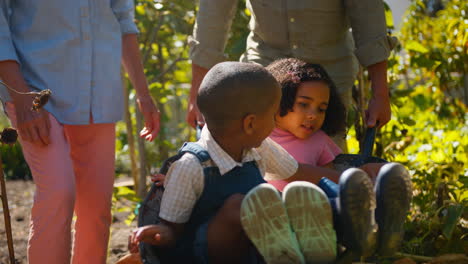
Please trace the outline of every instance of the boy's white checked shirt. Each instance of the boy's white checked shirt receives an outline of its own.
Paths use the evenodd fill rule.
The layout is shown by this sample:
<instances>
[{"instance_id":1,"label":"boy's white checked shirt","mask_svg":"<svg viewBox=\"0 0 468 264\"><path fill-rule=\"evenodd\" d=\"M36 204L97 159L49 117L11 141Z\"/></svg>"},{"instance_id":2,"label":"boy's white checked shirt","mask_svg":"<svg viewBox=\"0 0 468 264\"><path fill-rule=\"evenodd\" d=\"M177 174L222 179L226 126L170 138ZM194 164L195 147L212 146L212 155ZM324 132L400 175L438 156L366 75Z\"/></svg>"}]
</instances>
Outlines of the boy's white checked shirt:
<instances>
[{"instance_id":1,"label":"boy's white checked shirt","mask_svg":"<svg viewBox=\"0 0 468 264\"><path fill-rule=\"evenodd\" d=\"M203 168L199 161L194 155L187 153L177 161L173 163L169 170L165 180L165 189L161 204L160 217L167 221L175 223L184 223L188 221L196 201L200 198L204 187L204 179ZM216 143L206 126L202 131L200 140L197 143L205 149L209 154L213 163L209 165L218 167L222 176L237 166L242 166L243 162L256 161L262 177L268 172L268 179L275 180L285 179L295 174L298 168L298 164L296 160L280 146L268 138L263 141L260 147L248 151L244 153L242 163L239 163L234 160Z\"/></svg>"}]
</instances>

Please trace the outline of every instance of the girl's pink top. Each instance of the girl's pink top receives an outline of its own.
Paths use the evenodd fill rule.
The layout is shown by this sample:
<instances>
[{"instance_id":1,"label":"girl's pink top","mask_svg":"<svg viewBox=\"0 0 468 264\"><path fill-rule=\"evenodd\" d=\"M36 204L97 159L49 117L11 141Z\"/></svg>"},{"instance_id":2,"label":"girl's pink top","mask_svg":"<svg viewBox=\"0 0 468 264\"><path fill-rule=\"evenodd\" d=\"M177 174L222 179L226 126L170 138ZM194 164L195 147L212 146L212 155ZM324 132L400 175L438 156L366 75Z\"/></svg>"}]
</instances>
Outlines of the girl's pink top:
<instances>
[{"instance_id":1,"label":"girl's pink top","mask_svg":"<svg viewBox=\"0 0 468 264\"><path fill-rule=\"evenodd\" d=\"M323 166L333 161L338 154L342 153L342 151L331 139L326 133L321 130L319 130L306 139L300 139L296 137L290 132L275 128L272 132L269 137L280 145L300 163L305 163L314 166ZM277 180L268 182L276 187L280 192L287 185L286 181Z\"/></svg>"}]
</instances>

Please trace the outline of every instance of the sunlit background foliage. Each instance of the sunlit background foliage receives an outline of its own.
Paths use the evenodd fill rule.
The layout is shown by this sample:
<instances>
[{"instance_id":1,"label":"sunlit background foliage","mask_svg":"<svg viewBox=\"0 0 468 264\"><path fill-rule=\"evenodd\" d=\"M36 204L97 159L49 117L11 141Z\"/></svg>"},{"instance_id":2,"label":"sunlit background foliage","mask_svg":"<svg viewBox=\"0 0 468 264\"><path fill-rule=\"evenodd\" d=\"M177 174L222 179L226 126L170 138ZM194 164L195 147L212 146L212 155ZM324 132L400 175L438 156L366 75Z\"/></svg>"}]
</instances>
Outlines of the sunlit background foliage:
<instances>
[{"instance_id":1,"label":"sunlit background foliage","mask_svg":"<svg viewBox=\"0 0 468 264\"><path fill-rule=\"evenodd\" d=\"M432 256L445 253L468 252L467 222L468 176L468 0L419 0L411 2L400 31L391 33L398 37L401 44L389 60L389 79L392 101L392 119L377 135L377 146L374 154L390 161L400 162L407 166L413 176L414 196L412 208L406 224L406 237L401 251L410 254ZM140 40L146 74L152 95L158 103L162 114L161 133L154 143L145 143L136 136L142 126L141 117L135 107L135 94L127 79L124 79L128 101L126 120L117 124L116 167L117 177L131 177L136 183L135 191L125 187L116 188L114 199L127 199L133 202L131 207L114 209L120 211L130 211L128 224L133 224L135 209L145 191L147 175L156 171L164 159L176 152L183 142L194 139L195 133L185 122L188 92L190 87L191 69L188 53L187 37L192 32L196 11L196 2L191 0L136 0L136 18L140 33ZM250 15L245 8L245 1L239 1L239 6L226 51L227 58L237 60L244 49ZM0 146L0 150L7 179L32 178L25 164L19 146ZM351 154L359 151L359 145L353 124L349 131L348 147ZM368 82L363 74L362 82L356 84L368 90ZM350 123L358 125L358 109ZM8 123L2 115L0 119L2 127ZM388 20L390 30L394 23Z\"/></svg>"}]
</instances>

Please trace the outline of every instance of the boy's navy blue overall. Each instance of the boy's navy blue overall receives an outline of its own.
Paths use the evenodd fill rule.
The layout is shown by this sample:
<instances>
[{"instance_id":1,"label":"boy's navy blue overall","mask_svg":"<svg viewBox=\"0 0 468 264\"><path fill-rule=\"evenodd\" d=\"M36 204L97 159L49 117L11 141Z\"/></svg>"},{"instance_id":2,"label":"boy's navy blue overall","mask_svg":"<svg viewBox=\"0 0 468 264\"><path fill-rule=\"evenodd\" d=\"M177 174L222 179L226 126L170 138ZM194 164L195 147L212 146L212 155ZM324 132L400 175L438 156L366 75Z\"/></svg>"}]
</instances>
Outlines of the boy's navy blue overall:
<instances>
[{"instance_id":1,"label":"boy's navy blue overall","mask_svg":"<svg viewBox=\"0 0 468 264\"><path fill-rule=\"evenodd\" d=\"M174 248L158 250L159 260L164 263L208 263L207 240L207 228L209 223L223 205L227 198L235 194L245 194L258 185L265 182L259 170L255 161L248 162L244 163L242 167L236 167L222 176L218 167L212 166L209 161L211 160L210 156L206 150L196 143L185 143L175 158L176 160L186 153L190 153L196 156L203 168L204 178L204 187L201 195L194 207L188 222L185 225L184 232ZM254 255L251 259L255 262L257 258Z\"/></svg>"}]
</instances>

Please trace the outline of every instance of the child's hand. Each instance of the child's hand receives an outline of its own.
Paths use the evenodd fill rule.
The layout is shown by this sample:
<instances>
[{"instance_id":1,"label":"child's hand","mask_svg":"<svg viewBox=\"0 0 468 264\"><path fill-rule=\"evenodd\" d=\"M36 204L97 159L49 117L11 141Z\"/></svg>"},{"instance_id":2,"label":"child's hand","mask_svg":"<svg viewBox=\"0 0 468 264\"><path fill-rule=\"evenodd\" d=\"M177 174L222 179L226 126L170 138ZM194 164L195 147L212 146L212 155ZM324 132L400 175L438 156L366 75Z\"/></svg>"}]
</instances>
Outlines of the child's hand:
<instances>
[{"instance_id":1,"label":"child's hand","mask_svg":"<svg viewBox=\"0 0 468 264\"><path fill-rule=\"evenodd\" d=\"M139 242L135 242L135 231L137 230L134 230L128 238L128 249L130 253L134 254L139 252L138 243Z\"/></svg>"},{"instance_id":2,"label":"child's hand","mask_svg":"<svg viewBox=\"0 0 468 264\"><path fill-rule=\"evenodd\" d=\"M133 231L133 232L129 239L129 250L133 253L134 248L136 244L136 248L140 242L144 242L150 244L158 246L169 246L175 243L175 236L171 228L165 225L150 225L141 227Z\"/></svg>"},{"instance_id":3,"label":"child's hand","mask_svg":"<svg viewBox=\"0 0 468 264\"><path fill-rule=\"evenodd\" d=\"M367 163L360 167L360 169L364 170L369 176L371 179L373 183L375 183L378 173L380 169L386 163Z\"/></svg>"},{"instance_id":4,"label":"child's hand","mask_svg":"<svg viewBox=\"0 0 468 264\"><path fill-rule=\"evenodd\" d=\"M154 182L155 182L156 186L162 186L164 185L165 175L163 174L154 174L156 175L151 175L151 181Z\"/></svg>"},{"instance_id":5,"label":"child's hand","mask_svg":"<svg viewBox=\"0 0 468 264\"><path fill-rule=\"evenodd\" d=\"M115 264L142 264L142 263L141 259L140 254L136 253L131 253L133 254L128 254L118 260Z\"/></svg>"}]
</instances>

